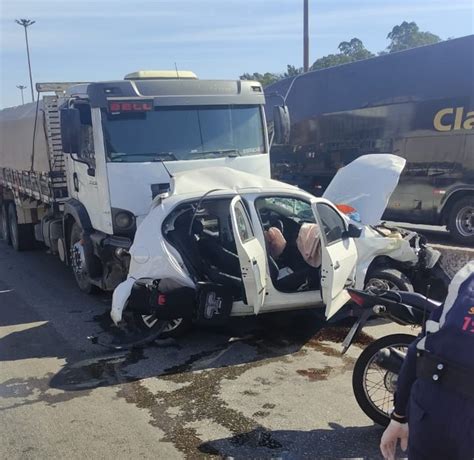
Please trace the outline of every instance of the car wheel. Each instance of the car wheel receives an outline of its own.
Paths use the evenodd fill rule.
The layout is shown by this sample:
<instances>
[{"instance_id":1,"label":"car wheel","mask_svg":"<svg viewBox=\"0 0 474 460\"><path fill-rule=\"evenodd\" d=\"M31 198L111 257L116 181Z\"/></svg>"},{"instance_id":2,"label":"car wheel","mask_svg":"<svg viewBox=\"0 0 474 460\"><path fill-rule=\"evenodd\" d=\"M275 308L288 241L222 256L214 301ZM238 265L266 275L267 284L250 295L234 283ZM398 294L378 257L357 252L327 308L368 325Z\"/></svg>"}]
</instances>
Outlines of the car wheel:
<instances>
[{"instance_id":1,"label":"car wheel","mask_svg":"<svg viewBox=\"0 0 474 460\"><path fill-rule=\"evenodd\" d=\"M76 223L74 223L71 229L70 238L70 264L77 284L80 290L88 294L93 294L99 289L91 283L89 275L87 271L87 266L85 258L85 254L83 246L81 242L82 236L82 228Z\"/></svg>"},{"instance_id":2,"label":"car wheel","mask_svg":"<svg viewBox=\"0 0 474 460\"><path fill-rule=\"evenodd\" d=\"M378 268L369 273L364 289L375 293L388 290L396 290L410 292L414 292L414 288L408 277L397 269L387 268Z\"/></svg>"},{"instance_id":3,"label":"car wheel","mask_svg":"<svg viewBox=\"0 0 474 460\"><path fill-rule=\"evenodd\" d=\"M7 203L2 203L0 206L0 238L4 241L9 245L11 245L10 231L8 219L8 208Z\"/></svg>"},{"instance_id":4,"label":"car wheel","mask_svg":"<svg viewBox=\"0 0 474 460\"><path fill-rule=\"evenodd\" d=\"M474 245L474 197L468 196L457 201L452 208L449 216L448 227L450 233L453 239L461 244Z\"/></svg>"},{"instance_id":5,"label":"car wheel","mask_svg":"<svg viewBox=\"0 0 474 460\"><path fill-rule=\"evenodd\" d=\"M186 319L182 318L178 318L178 319L167 321L167 325L163 331L160 336L162 338L179 337L184 335L191 328L192 324L191 320ZM134 311L135 324L144 331L149 332L155 328L160 326L163 322L163 320L159 320L152 315L144 315Z\"/></svg>"}]
</instances>

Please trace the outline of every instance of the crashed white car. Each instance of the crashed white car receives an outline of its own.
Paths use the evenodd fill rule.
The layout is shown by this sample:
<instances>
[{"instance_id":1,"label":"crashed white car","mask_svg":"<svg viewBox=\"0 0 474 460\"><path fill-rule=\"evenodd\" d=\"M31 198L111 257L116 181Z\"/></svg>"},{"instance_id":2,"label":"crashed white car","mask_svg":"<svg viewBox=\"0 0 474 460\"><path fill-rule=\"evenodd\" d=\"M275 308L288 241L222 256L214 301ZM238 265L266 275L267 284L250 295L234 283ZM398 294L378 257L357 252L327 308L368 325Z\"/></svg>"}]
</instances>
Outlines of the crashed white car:
<instances>
[{"instance_id":1,"label":"crashed white car","mask_svg":"<svg viewBox=\"0 0 474 460\"><path fill-rule=\"evenodd\" d=\"M152 327L162 320L168 321L168 331L177 331L190 321L224 321L230 317L324 306L327 319L336 314L349 299L346 287L364 288L367 284L380 288L414 289L405 273L412 268L429 269L435 265L439 254L420 243L420 237L383 226L377 226L405 163L402 158L387 154L362 156L340 170L328 188L324 198L319 198L287 184L227 168L208 168L179 173L172 178L170 193L156 198L149 213L139 226L130 253L129 277L114 290L111 314L114 323L120 323L125 312L136 315L146 327ZM362 224L356 223L338 209L334 203L345 203L356 210ZM278 236L281 248L275 251L268 236L272 231Z\"/></svg>"}]
</instances>

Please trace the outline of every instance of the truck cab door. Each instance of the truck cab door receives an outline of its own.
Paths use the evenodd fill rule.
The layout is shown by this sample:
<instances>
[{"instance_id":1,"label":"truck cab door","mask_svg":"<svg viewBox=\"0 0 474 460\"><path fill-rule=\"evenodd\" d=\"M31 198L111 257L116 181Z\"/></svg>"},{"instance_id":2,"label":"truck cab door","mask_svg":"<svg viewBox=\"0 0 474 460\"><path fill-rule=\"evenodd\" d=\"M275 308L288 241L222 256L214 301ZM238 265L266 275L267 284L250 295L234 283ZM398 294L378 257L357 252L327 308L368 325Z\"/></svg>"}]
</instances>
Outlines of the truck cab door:
<instances>
[{"instance_id":1,"label":"truck cab door","mask_svg":"<svg viewBox=\"0 0 474 460\"><path fill-rule=\"evenodd\" d=\"M321 229L321 249L322 253L321 272L321 292L323 301L326 306L325 314L327 319L331 317L336 313L346 304L350 297L345 287L352 283L357 261L357 252L356 245L353 239L346 236L347 226L346 220L342 217L336 209L328 203L320 202L313 202L312 206L314 214Z\"/></svg>"},{"instance_id":2,"label":"truck cab door","mask_svg":"<svg viewBox=\"0 0 474 460\"><path fill-rule=\"evenodd\" d=\"M241 268L242 278L248 304L253 305L254 313L258 314L265 301L266 289L267 258L265 250L255 236L248 213L239 196L235 196L231 202L230 207L230 213L233 232Z\"/></svg>"}]
</instances>

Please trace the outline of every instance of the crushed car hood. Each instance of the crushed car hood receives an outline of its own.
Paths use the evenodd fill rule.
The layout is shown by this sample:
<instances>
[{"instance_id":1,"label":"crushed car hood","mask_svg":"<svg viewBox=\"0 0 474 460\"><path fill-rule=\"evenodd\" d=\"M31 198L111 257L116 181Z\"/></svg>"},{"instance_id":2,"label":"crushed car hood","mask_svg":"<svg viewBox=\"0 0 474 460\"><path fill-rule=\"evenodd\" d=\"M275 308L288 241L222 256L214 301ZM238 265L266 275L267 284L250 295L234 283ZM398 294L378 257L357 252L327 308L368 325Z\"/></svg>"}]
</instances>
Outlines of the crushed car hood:
<instances>
[{"instance_id":1,"label":"crushed car hood","mask_svg":"<svg viewBox=\"0 0 474 460\"><path fill-rule=\"evenodd\" d=\"M370 154L359 157L339 170L325 191L323 197L336 204L346 204L352 206L359 213L362 224L375 225L379 223L386 208L389 200L398 183L400 175L406 164L406 160L398 156L390 154Z\"/></svg>"}]
</instances>

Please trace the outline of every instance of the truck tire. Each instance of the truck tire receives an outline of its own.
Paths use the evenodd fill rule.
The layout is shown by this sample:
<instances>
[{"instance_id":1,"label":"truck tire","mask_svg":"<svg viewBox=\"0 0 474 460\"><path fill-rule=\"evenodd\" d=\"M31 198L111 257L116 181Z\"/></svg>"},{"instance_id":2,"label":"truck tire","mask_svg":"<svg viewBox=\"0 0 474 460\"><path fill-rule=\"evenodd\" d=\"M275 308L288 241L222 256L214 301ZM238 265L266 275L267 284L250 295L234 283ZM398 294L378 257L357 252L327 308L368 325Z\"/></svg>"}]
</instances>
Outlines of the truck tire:
<instances>
[{"instance_id":1,"label":"truck tire","mask_svg":"<svg viewBox=\"0 0 474 460\"><path fill-rule=\"evenodd\" d=\"M77 284L80 290L88 294L94 294L99 289L93 284L91 283L89 275L87 271L87 266L85 260L85 254L80 241L82 237L82 228L75 222L72 226L70 236L70 258L72 270Z\"/></svg>"},{"instance_id":2,"label":"truck tire","mask_svg":"<svg viewBox=\"0 0 474 460\"><path fill-rule=\"evenodd\" d=\"M397 269L389 268L377 268L370 272L367 278L364 288L366 290L374 290L374 292L381 290L397 290L409 292L414 292L414 288L408 277Z\"/></svg>"},{"instance_id":3,"label":"truck tire","mask_svg":"<svg viewBox=\"0 0 474 460\"><path fill-rule=\"evenodd\" d=\"M10 231L8 219L8 207L7 203L4 203L0 204L0 239L4 241L9 245L11 245Z\"/></svg>"},{"instance_id":4,"label":"truck tire","mask_svg":"<svg viewBox=\"0 0 474 460\"><path fill-rule=\"evenodd\" d=\"M474 246L474 196L467 196L455 202L450 211L448 222L448 227L451 237L457 242L465 245Z\"/></svg>"},{"instance_id":5,"label":"truck tire","mask_svg":"<svg viewBox=\"0 0 474 460\"><path fill-rule=\"evenodd\" d=\"M15 204L13 203L9 203L8 210L8 215L9 231L10 235L11 243L13 247L16 251L21 251L30 250L35 247L34 228L33 224L19 224L18 222Z\"/></svg>"}]
</instances>

